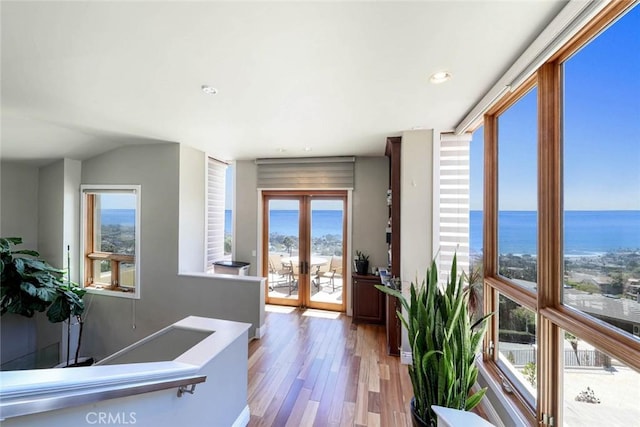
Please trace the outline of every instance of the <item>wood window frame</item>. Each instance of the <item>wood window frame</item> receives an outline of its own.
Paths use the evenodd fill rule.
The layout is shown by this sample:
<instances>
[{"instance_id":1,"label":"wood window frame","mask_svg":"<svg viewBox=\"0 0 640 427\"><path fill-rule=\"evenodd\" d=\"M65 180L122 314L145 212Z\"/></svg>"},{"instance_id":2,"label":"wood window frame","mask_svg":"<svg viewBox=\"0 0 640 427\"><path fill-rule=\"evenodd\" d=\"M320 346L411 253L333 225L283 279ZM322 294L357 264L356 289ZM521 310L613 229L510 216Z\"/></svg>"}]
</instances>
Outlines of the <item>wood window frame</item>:
<instances>
[{"instance_id":1,"label":"wood window frame","mask_svg":"<svg viewBox=\"0 0 640 427\"><path fill-rule=\"evenodd\" d=\"M631 368L640 371L640 342L612 326L563 304L562 298L563 280L563 174L562 115L563 63L610 25L632 6L633 2L622 1L612 3L603 10L517 90L502 99L484 115L484 230L484 312L498 312L498 292L537 312L537 405L534 409L517 393L505 393L516 411L531 424L543 424L546 414L555 417L555 426L563 423L562 365L563 331L567 331L620 360ZM498 274L498 173L497 118L534 86L538 87L538 259L537 292L533 294ZM498 342L497 319L490 322L483 350L483 364L489 374L500 382L505 381L496 363L497 355L490 344Z\"/></svg>"},{"instance_id":2,"label":"wood window frame","mask_svg":"<svg viewBox=\"0 0 640 427\"><path fill-rule=\"evenodd\" d=\"M81 274L83 286L88 292L93 293L136 299L140 299L140 267L139 263L140 239L140 194L141 186L137 185L81 185L82 220L81 237L82 247ZM95 228L96 214L96 195L102 192L111 193L135 194L136 198L135 231L135 255L122 254L96 251L96 232ZM95 282L94 261L110 261L111 279L110 283ZM135 278L133 287L119 285L121 263L135 264Z\"/></svg>"}]
</instances>

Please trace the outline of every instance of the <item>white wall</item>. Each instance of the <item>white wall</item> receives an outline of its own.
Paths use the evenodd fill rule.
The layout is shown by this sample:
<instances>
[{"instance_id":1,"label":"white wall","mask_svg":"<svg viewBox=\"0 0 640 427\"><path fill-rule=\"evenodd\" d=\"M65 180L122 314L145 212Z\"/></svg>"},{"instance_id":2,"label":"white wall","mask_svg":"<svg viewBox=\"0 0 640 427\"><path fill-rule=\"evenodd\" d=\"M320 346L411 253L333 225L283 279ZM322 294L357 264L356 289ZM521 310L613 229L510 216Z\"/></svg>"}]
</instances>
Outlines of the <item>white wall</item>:
<instances>
[{"instance_id":1,"label":"white wall","mask_svg":"<svg viewBox=\"0 0 640 427\"><path fill-rule=\"evenodd\" d=\"M401 161L401 276L404 288L408 288L409 283L417 277L422 281L433 257L432 233L433 223L433 180L432 173L433 169L432 158L433 130L414 130L405 132L402 136Z\"/></svg>"},{"instance_id":2,"label":"white wall","mask_svg":"<svg viewBox=\"0 0 640 427\"><path fill-rule=\"evenodd\" d=\"M235 204L234 205L235 223L234 236L235 248L234 259L240 261L251 262L250 275L259 275L258 256L253 254L259 254L258 245L258 208L257 175L257 167L254 161L244 160L235 162L236 177L234 187Z\"/></svg>"},{"instance_id":3,"label":"white wall","mask_svg":"<svg viewBox=\"0 0 640 427\"><path fill-rule=\"evenodd\" d=\"M205 153L186 146L180 145L180 176L179 199L179 272L203 272L205 264L205 246L206 174L206 157Z\"/></svg>"},{"instance_id":4,"label":"white wall","mask_svg":"<svg viewBox=\"0 0 640 427\"><path fill-rule=\"evenodd\" d=\"M67 247L69 247L72 261L71 266L72 279L77 281L79 276L79 191L81 164L78 160L62 159L46 166L41 167L39 171L38 246L41 256L55 267L64 269L68 267L67 262ZM40 349L55 343L60 343L60 354L61 360L66 360L66 326L62 323L52 324L43 313L37 317L37 348ZM75 352L75 348L70 348L71 353ZM77 341L72 338L72 344Z\"/></svg>"},{"instance_id":5,"label":"white wall","mask_svg":"<svg viewBox=\"0 0 640 427\"><path fill-rule=\"evenodd\" d=\"M39 173L39 198L38 203L39 207L38 226L38 244L40 255L52 265L58 268L64 268L64 254L62 250L64 244L64 160L60 160L46 166L41 167Z\"/></svg>"},{"instance_id":6,"label":"white wall","mask_svg":"<svg viewBox=\"0 0 640 427\"><path fill-rule=\"evenodd\" d=\"M349 249L351 256L358 250L370 255L369 265L370 269L377 267L388 267L388 254L386 240L386 228L389 217L389 212L386 200L386 194L389 184L389 162L387 157L357 157L355 165L355 182L353 194L353 247Z\"/></svg>"},{"instance_id":7,"label":"white wall","mask_svg":"<svg viewBox=\"0 0 640 427\"><path fill-rule=\"evenodd\" d=\"M23 237L23 244L18 248L38 250L38 167L3 161L0 165L0 237ZM0 324L0 361L6 362L35 351L36 347L36 329L35 320L22 316L10 314L5 314L2 318Z\"/></svg>"},{"instance_id":8,"label":"white wall","mask_svg":"<svg viewBox=\"0 0 640 427\"><path fill-rule=\"evenodd\" d=\"M196 181L204 180L204 159L199 167L180 171L181 151L179 144L161 144L123 147L85 161L82 166L82 184L141 184L141 231L140 276L141 298L137 300L98 295L93 295L86 321L83 348L95 357L100 358L112 353L163 327L189 315L197 315L253 323L248 336L253 337L264 316L264 297L260 279L246 278L178 275L179 238L181 203L191 206L194 202L179 196L180 186L199 185ZM192 160L200 155L189 150L184 150L185 155ZM204 215L204 209L195 209L193 215ZM195 191L191 196L202 198L202 193Z\"/></svg>"},{"instance_id":9,"label":"white wall","mask_svg":"<svg viewBox=\"0 0 640 427\"><path fill-rule=\"evenodd\" d=\"M70 268L70 277L73 282L80 283L80 267L79 263L80 257L80 218L80 193L79 191L81 179L81 161L69 159L64 159L64 185L63 196L64 200L63 215L63 236L64 264L65 268ZM67 259L67 246L69 249L70 259Z\"/></svg>"},{"instance_id":10,"label":"white wall","mask_svg":"<svg viewBox=\"0 0 640 427\"><path fill-rule=\"evenodd\" d=\"M38 219L38 167L23 164L2 161L0 165L0 236L5 237L23 237L24 248L37 250L37 243L38 231L37 227Z\"/></svg>"},{"instance_id":11,"label":"white wall","mask_svg":"<svg viewBox=\"0 0 640 427\"><path fill-rule=\"evenodd\" d=\"M433 130L414 130L404 132L402 136L401 159L401 260L400 271L403 291L407 296L411 281L422 281L433 257L433 150ZM402 332L402 351L407 353L411 350L408 341L407 332L403 327Z\"/></svg>"}]
</instances>

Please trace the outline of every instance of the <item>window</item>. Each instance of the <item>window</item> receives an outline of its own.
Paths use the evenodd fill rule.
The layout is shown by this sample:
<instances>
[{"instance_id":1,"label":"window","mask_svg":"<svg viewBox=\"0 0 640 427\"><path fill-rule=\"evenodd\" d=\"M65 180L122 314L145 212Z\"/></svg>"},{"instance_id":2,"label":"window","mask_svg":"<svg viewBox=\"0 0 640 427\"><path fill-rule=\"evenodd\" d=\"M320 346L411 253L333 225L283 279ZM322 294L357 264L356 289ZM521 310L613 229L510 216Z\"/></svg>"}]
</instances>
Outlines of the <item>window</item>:
<instances>
[{"instance_id":1,"label":"window","mask_svg":"<svg viewBox=\"0 0 640 427\"><path fill-rule=\"evenodd\" d=\"M629 60L628 49L640 49L640 32L635 30L635 39L626 40L623 35L633 33L632 25L640 25L640 8L636 8L606 31L562 63L563 75L563 143L564 169L563 184L564 206L564 275L563 302L573 308L632 334L634 325L640 322L640 307L637 301L640 287L640 146L637 134L640 130L640 59ZM608 69L617 69L617 84L597 76Z\"/></svg>"},{"instance_id":2,"label":"window","mask_svg":"<svg viewBox=\"0 0 640 427\"><path fill-rule=\"evenodd\" d=\"M482 303L483 297L483 190L484 165L483 161L484 155L484 127L481 126L473 132L470 148L469 171L470 180L469 195L470 208L469 217L469 257L470 263L467 278L471 290L470 295L470 305L472 309L474 318L481 318L484 314L484 308Z\"/></svg>"},{"instance_id":3,"label":"window","mask_svg":"<svg viewBox=\"0 0 640 427\"><path fill-rule=\"evenodd\" d=\"M207 199L206 242L206 271L213 272L213 262L223 260L230 260L233 247L233 186L234 166L209 157L207 165Z\"/></svg>"},{"instance_id":4,"label":"window","mask_svg":"<svg viewBox=\"0 0 640 427\"><path fill-rule=\"evenodd\" d=\"M532 407L535 403L537 374L536 373L536 316L535 311L528 309L500 293L498 309L496 315L499 330L498 341L496 347L498 351L498 367L510 378L512 383L517 385L521 393Z\"/></svg>"},{"instance_id":5,"label":"window","mask_svg":"<svg viewBox=\"0 0 640 427\"><path fill-rule=\"evenodd\" d=\"M640 412L638 408L640 373L596 347L585 341L581 340L570 334L564 332L563 354L564 358L563 385L564 396L563 401L563 411L565 424L573 426L629 426L637 424Z\"/></svg>"},{"instance_id":6,"label":"window","mask_svg":"<svg viewBox=\"0 0 640 427\"><path fill-rule=\"evenodd\" d=\"M134 185L82 185L81 185L83 221L82 234L83 250L82 274L84 286L88 291L131 298L140 298L140 270L139 266L140 230L140 186Z\"/></svg>"},{"instance_id":7,"label":"window","mask_svg":"<svg viewBox=\"0 0 640 427\"><path fill-rule=\"evenodd\" d=\"M640 51L640 7L629 7L633 2L612 2L571 41L537 70L530 80L500 101L484 118L485 157L484 162L485 201L484 206L484 309L495 313L491 320L484 358L489 368L512 393L505 393L533 426L552 416L554 425L630 425L638 422L640 411L637 405L640 364L640 247L640 125L640 59L628 53ZM514 198L537 202L524 211L535 211L535 218L523 216L504 221ZM505 137L514 125L518 136L531 133L531 117L537 117L535 144ZM510 115L516 118L518 109L529 111L518 120L504 120ZM615 79L605 78L607 70L615 69ZM516 183L514 193L505 192L505 187ZM506 249L508 245L522 245L518 248Z\"/></svg>"},{"instance_id":8,"label":"window","mask_svg":"<svg viewBox=\"0 0 640 427\"><path fill-rule=\"evenodd\" d=\"M499 274L530 290L535 291L537 268L536 254L537 250L537 164L536 160L537 142L537 89L534 87L497 117L498 137L498 230Z\"/></svg>"},{"instance_id":9,"label":"window","mask_svg":"<svg viewBox=\"0 0 640 427\"><path fill-rule=\"evenodd\" d=\"M493 360L502 377L507 379L522 401L532 408L536 406L536 312L538 231L537 128L537 100L538 90L533 79L504 102L494 115L486 119L484 141L496 163L495 167L485 166L485 173L492 173L491 187L496 190L485 198L485 215L492 226L490 230L485 230L485 268L492 279L484 293L491 298L489 306L485 305L485 312L495 313L490 324L492 334Z\"/></svg>"}]
</instances>

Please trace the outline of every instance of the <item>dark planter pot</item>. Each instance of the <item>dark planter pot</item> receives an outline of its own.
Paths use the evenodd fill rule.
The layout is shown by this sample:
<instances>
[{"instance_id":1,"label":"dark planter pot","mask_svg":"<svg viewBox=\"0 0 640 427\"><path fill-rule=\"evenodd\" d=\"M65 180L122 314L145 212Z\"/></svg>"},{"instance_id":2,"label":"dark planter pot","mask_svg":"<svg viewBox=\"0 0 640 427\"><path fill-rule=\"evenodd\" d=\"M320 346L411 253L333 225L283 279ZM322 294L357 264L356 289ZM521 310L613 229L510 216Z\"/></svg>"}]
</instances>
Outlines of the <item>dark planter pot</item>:
<instances>
[{"instance_id":1,"label":"dark planter pot","mask_svg":"<svg viewBox=\"0 0 640 427\"><path fill-rule=\"evenodd\" d=\"M368 260L364 261L357 261L356 259L355 263L356 267L356 272L360 275L366 275L368 272L369 262Z\"/></svg>"},{"instance_id":2,"label":"dark planter pot","mask_svg":"<svg viewBox=\"0 0 640 427\"><path fill-rule=\"evenodd\" d=\"M412 423L414 427L427 427L431 425L429 424L422 419L418 414L415 408L415 398L412 398L410 404L411 413L412 419Z\"/></svg>"},{"instance_id":3,"label":"dark planter pot","mask_svg":"<svg viewBox=\"0 0 640 427\"><path fill-rule=\"evenodd\" d=\"M65 364L68 362L64 361L53 367L56 368L60 368L81 367L92 366L95 362L94 358L90 357L80 357L78 363L74 363L74 357L69 358L69 365Z\"/></svg>"}]
</instances>

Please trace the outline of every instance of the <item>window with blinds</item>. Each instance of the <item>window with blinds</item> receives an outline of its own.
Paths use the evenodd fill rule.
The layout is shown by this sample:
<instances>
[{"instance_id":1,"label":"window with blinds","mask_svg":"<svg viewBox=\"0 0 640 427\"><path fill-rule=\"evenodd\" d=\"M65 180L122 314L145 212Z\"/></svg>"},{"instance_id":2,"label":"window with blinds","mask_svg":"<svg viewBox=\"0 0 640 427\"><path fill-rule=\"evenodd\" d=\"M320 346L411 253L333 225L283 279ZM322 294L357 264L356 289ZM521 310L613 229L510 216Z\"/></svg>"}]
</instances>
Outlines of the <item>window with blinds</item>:
<instances>
[{"instance_id":1,"label":"window with blinds","mask_svg":"<svg viewBox=\"0 0 640 427\"><path fill-rule=\"evenodd\" d=\"M454 254L456 254L458 266L468 273L469 265L469 164L470 134L460 135L442 135L440 146L440 246L440 273L443 278L448 276Z\"/></svg>"},{"instance_id":2,"label":"window with blinds","mask_svg":"<svg viewBox=\"0 0 640 427\"><path fill-rule=\"evenodd\" d=\"M232 194L228 194L231 188L232 170L232 166L209 156L207 168L207 198L206 239L206 255L207 269L211 269L214 262L222 260L230 256L232 239L231 230L231 204L230 202Z\"/></svg>"}]
</instances>

